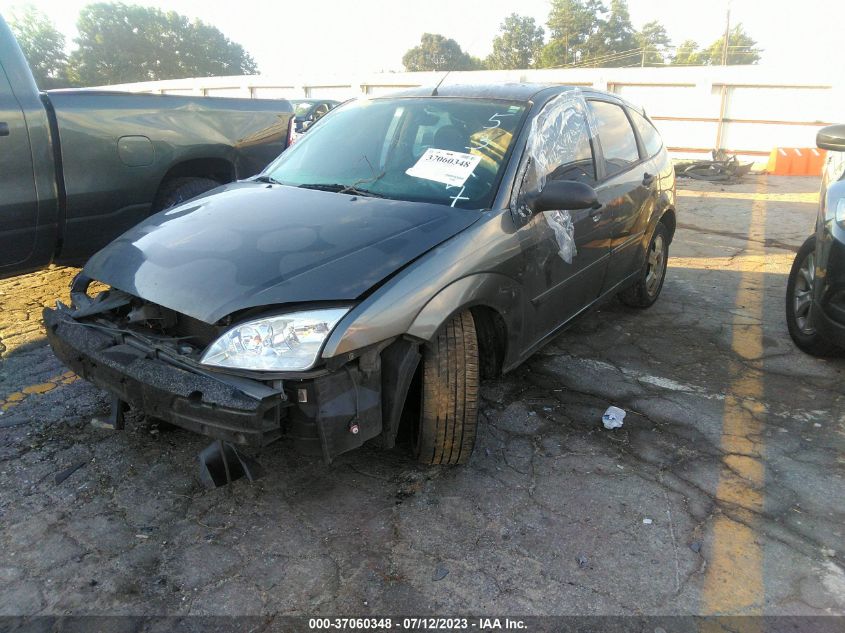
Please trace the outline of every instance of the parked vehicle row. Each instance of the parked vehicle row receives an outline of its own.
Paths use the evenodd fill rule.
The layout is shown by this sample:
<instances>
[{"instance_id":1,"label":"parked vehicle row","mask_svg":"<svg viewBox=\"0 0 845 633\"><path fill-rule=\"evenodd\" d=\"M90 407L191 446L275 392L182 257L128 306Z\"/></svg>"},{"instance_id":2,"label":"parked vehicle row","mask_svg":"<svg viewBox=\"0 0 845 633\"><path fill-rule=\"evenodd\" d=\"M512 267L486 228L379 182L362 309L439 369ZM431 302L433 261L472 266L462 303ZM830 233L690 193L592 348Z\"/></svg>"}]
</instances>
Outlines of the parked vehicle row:
<instances>
[{"instance_id":1,"label":"parked vehicle row","mask_svg":"<svg viewBox=\"0 0 845 633\"><path fill-rule=\"evenodd\" d=\"M0 18L0 192L0 277L40 268L50 263L80 264L107 243L148 216L219 185L257 174L288 145L293 130L293 109L287 101L150 95L84 90L67 90L39 93L26 62L6 23Z\"/></svg>"}]
</instances>

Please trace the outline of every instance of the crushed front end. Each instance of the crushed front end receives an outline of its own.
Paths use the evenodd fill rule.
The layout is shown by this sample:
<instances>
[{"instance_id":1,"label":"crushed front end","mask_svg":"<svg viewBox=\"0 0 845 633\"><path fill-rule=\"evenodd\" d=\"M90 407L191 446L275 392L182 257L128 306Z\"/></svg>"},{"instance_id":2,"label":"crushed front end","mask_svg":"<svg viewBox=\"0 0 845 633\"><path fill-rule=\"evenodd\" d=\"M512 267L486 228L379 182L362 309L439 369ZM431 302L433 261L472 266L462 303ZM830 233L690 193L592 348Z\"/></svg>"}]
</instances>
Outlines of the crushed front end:
<instances>
[{"instance_id":1,"label":"crushed front end","mask_svg":"<svg viewBox=\"0 0 845 633\"><path fill-rule=\"evenodd\" d=\"M78 278L72 287L72 305L43 310L48 339L57 357L78 375L114 395L117 400L177 426L235 445L259 447L284 438L305 454L324 457L325 462L378 436L386 446L393 446L402 401L418 358L417 345L407 341L390 341L305 372L283 374L210 368L200 363L204 350L227 329L228 323L210 325L113 288L90 298L87 291L90 280ZM381 359L384 352L391 363L401 363L408 380L389 379L391 393L383 394ZM383 400L390 411L383 426Z\"/></svg>"}]
</instances>

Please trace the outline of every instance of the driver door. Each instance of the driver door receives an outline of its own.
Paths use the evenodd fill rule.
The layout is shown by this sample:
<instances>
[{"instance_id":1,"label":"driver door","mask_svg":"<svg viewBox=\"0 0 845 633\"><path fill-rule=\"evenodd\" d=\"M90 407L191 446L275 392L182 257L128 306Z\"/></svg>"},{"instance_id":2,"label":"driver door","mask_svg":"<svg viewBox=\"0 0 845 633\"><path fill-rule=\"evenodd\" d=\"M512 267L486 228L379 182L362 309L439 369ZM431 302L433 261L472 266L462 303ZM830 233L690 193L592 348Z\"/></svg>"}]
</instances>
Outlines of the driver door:
<instances>
[{"instance_id":1,"label":"driver door","mask_svg":"<svg viewBox=\"0 0 845 633\"><path fill-rule=\"evenodd\" d=\"M552 211L533 214L520 231L526 272L524 282L530 302L528 309L530 338L532 347L557 330L596 300L601 291L609 260L611 233L611 222L604 206L597 209L585 209L569 211L574 241L575 253L561 247L560 232L566 223L559 213ZM570 155L561 156L546 177L547 181L573 179L596 187L598 180L593 142L588 129L586 125ZM564 257L571 253L571 262Z\"/></svg>"},{"instance_id":2,"label":"driver door","mask_svg":"<svg viewBox=\"0 0 845 633\"><path fill-rule=\"evenodd\" d=\"M31 146L23 111L13 92L5 73L0 66L0 190L2 194L0 198L0 276L14 272L14 265L24 262L30 255L34 248L38 217L38 199L36 191Z\"/></svg>"}]
</instances>

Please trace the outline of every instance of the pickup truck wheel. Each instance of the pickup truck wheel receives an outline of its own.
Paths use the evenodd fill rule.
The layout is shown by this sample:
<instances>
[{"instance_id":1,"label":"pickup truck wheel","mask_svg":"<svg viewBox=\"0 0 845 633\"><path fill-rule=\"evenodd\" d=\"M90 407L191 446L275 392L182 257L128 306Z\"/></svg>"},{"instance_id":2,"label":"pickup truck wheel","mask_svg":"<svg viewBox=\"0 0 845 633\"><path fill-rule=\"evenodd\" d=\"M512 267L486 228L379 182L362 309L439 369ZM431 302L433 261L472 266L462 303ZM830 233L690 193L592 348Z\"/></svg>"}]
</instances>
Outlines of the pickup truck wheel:
<instances>
[{"instance_id":1,"label":"pickup truck wheel","mask_svg":"<svg viewBox=\"0 0 845 633\"><path fill-rule=\"evenodd\" d=\"M478 345L474 321L471 312L465 311L451 319L423 350L422 368L421 409L413 434L412 446L415 457L422 463L455 465L465 463L471 455L475 442L477 422L477 406L479 379L478 360Z\"/></svg>"},{"instance_id":2,"label":"pickup truck wheel","mask_svg":"<svg viewBox=\"0 0 845 633\"><path fill-rule=\"evenodd\" d=\"M667 227L663 222L659 222L656 227L646 255L646 260L636 282L630 287L619 293L619 297L622 303L630 307L641 308L647 308L654 304L659 296L665 279L669 250L669 235Z\"/></svg>"},{"instance_id":3,"label":"pickup truck wheel","mask_svg":"<svg viewBox=\"0 0 845 633\"><path fill-rule=\"evenodd\" d=\"M812 301L815 277L815 259L816 237L812 236L806 240L797 253L791 268L787 284L785 312L788 330L793 341L802 351L815 356L829 356L837 354L838 348L820 336L812 323L813 302Z\"/></svg>"},{"instance_id":4,"label":"pickup truck wheel","mask_svg":"<svg viewBox=\"0 0 845 633\"><path fill-rule=\"evenodd\" d=\"M175 178L164 184L157 195L153 210L156 212L172 207L208 191L220 185L218 181L209 178L199 177L186 177L182 178Z\"/></svg>"}]
</instances>

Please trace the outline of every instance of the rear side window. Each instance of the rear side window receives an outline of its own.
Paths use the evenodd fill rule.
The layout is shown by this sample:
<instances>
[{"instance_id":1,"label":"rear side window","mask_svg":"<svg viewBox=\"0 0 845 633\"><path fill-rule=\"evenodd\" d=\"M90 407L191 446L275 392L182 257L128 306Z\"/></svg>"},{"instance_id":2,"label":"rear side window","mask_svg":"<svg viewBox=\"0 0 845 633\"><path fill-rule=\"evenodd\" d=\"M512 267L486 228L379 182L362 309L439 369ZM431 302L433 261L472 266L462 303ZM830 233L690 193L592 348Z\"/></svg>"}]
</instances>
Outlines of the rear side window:
<instances>
[{"instance_id":1,"label":"rear side window","mask_svg":"<svg viewBox=\"0 0 845 633\"><path fill-rule=\"evenodd\" d=\"M644 117L635 111L629 110L632 119L643 142L648 157L652 156L658 152L662 146L662 140L659 134L652 124Z\"/></svg>"},{"instance_id":2,"label":"rear side window","mask_svg":"<svg viewBox=\"0 0 845 633\"><path fill-rule=\"evenodd\" d=\"M624 170L639 160L639 155L635 135L630 123L622 108L618 105L599 101L589 101L589 106L597 123L598 134L605 160L607 176L611 176Z\"/></svg>"}]
</instances>

